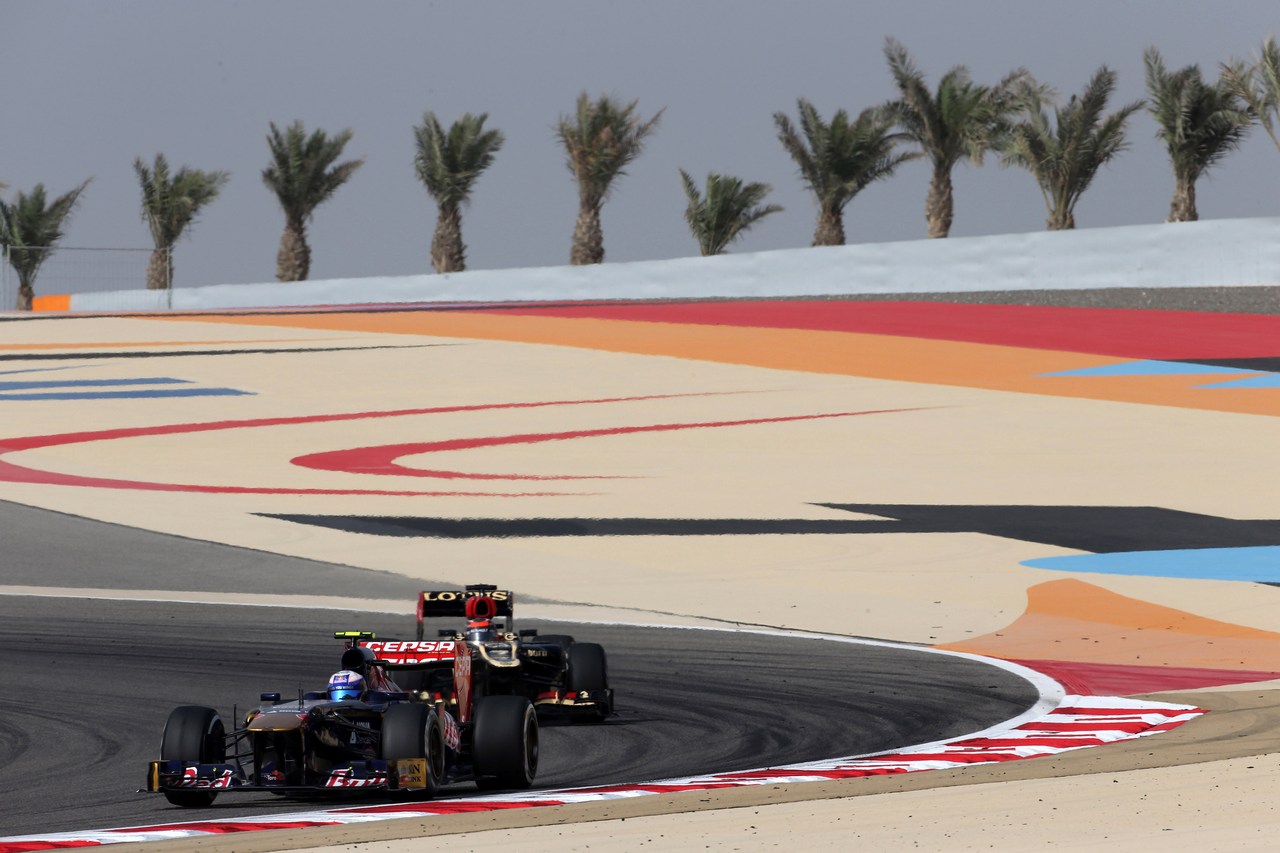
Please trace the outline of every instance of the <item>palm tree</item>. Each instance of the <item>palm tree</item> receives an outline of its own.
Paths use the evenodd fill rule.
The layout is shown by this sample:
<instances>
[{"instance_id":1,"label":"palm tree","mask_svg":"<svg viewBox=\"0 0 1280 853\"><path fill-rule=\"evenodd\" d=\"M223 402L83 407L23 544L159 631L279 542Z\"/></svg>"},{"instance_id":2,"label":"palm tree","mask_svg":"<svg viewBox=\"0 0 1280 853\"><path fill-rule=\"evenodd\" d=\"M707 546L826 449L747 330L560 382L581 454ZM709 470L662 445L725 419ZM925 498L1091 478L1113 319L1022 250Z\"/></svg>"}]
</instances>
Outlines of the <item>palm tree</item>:
<instances>
[{"instance_id":1,"label":"palm tree","mask_svg":"<svg viewBox=\"0 0 1280 853\"><path fill-rule=\"evenodd\" d=\"M622 105L606 95L593 102L584 91L578 98L574 115L560 117L555 131L566 152L568 167L578 185L579 209L572 240L570 263L576 265L601 263L604 259L603 236L600 223L600 211L615 178L626 173L623 169L641 153L645 140L658 126L663 109L645 122L636 114L637 100Z\"/></svg>"},{"instance_id":2,"label":"palm tree","mask_svg":"<svg viewBox=\"0 0 1280 853\"><path fill-rule=\"evenodd\" d=\"M37 184L30 194L19 192L12 204L0 200L0 242L8 251L9 261L17 274L19 283L16 310L31 310L34 297L34 287L38 272L64 234L64 228L82 193L92 179L88 179L76 188L48 202L43 184Z\"/></svg>"},{"instance_id":3,"label":"palm tree","mask_svg":"<svg viewBox=\"0 0 1280 853\"><path fill-rule=\"evenodd\" d=\"M1002 164L1022 166L1032 173L1041 189L1048 213L1047 227L1050 231L1075 228L1074 207L1089 186L1098 170L1127 147L1124 137L1124 126L1130 116L1144 105L1142 101L1130 103L1105 118L1102 113L1116 85L1116 74L1104 66L1096 72L1080 96L1073 95L1065 106L1055 109L1055 121L1051 123L1039 99L1026 108L1027 120L1012 127L1003 145Z\"/></svg>"},{"instance_id":4,"label":"palm tree","mask_svg":"<svg viewBox=\"0 0 1280 853\"><path fill-rule=\"evenodd\" d=\"M704 256L722 254L727 246L764 217L783 210L779 205L758 206L771 190L770 185L756 182L745 184L739 178L713 173L708 174L704 196L688 173L681 169L679 173L688 203L684 217Z\"/></svg>"},{"instance_id":5,"label":"palm tree","mask_svg":"<svg viewBox=\"0 0 1280 853\"><path fill-rule=\"evenodd\" d=\"M205 172L182 166L173 175L163 154L157 153L152 166L148 167L141 158L135 158L134 167L142 189L142 217L148 225L155 246L147 266L147 289L169 289L173 280L173 247L204 206L215 199L230 177L226 171Z\"/></svg>"},{"instance_id":6,"label":"palm tree","mask_svg":"<svg viewBox=\"0 0 1280 853\"><path fill-rule=\"evenodd\" d=\"M316 130L308 136L301 121L295 121L282 132L273 121L267 138L273 161L262 173L263 181L276 195L285 214L286 222L277 257L277 281L299 281L308 279L311 251L306 238L306 226L318 206L332 196L338 187L345 183L363 162L363 158L334 165L354 133L348 128L330 138L323 130Z\"/></svg>"},{"instance_id":7,"label":"palm tree","mask_svg":"<svg viewBox=\"0 0 1280 853\"><path fill-rule=\"evenodd\" d=\"M889 37L883 50L900 97L884 105L898 127L919 145L932 164L932 176L926 202L925 214L930 238L946 238L951 228L954 208L952 178L952 169L963 157L980 166L986 152L998 149L1011 117L1030 100L1049 91L1039 86L1025 69L1014 70L995 86L974 84L967 67L956 65L940 79L935 93L930 92L923 76L900 43Z\"/></svg>"},{"instance_id":8,"label":"palm tree","mask_svg":"<svg viewBox=\"0 0 1280 853\"><path fill-rule=\"evenodd\" d=\"M1229 82L1221 77L1216 84L1210 85L1203 80L1198 66L1190 65L1173 72L1167 70L1159 52L1153 47L1144 52L1148 97L1147 106L1159 125L1158 135L1166 144L1175 177L1175 188L1167 222L1197 221L1196 183L1200 176L1240 145L1253 121L1248 108L1233 91Z\"/></svg>"},{"instance_id":9,"label":"palm tree","mask_svg":"<svg viewBox=\"0 0 1280 853\"><path fill-rule=\"evenodd\" d=\"M438 215L430 249L432 266L438 274L465 270L465 245L462 239L460 207L469 200L475 181L492 163L496 153L504 142L504 135L498 130L484 130L487 113L475 116L467 112L445 131L433 113L426 112L421 125L414 128L417 149L415 167L417 175L437 203Z\"/></svg>"},{"instance_id":10,"label":"palm tree","mask_svg":"<svg viewBox=\"0 0 1280 853\"><path fill-rule=\"evenodd\" d=\"M894 146L906 136L893 132L893 121L882 109L865 109L852 124L845 110L837 110L830 123L825 123L812 104L801 97L798 101L799 131L784 113L778 112L773 116L780 141L799 168L804 183L815 195L818 205L818 217L812 246L844 245L843 209L860 191L873 182L891 176L901 163L920 157L919 153L894 153Z\"/></svg>"},{"instance_id":11,"label":"palm tree","mask_svg":"<svg viewBox=\"0 0 1280 853\"><path fill-rule=\"evenodd\" d=\"M1251 114L1262 126L1278 149L1280 149L1280 132L1277 128L1278 115L1280 111L1280 50L1273 37L1268 37L1264 42L1259 54L1250 65L1236 59L1221 66L1222 77L1230 88L1247 106Z\"/></svg>"}]
</instances>

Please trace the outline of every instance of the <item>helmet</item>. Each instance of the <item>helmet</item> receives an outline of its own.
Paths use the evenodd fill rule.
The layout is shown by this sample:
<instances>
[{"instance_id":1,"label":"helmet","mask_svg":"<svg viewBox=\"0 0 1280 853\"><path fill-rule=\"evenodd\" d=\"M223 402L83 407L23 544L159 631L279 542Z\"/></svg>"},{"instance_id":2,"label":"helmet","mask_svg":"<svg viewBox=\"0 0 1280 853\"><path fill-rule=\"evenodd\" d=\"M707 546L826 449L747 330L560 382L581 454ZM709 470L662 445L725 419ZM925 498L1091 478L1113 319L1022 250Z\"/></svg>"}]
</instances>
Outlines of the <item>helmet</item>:
<instances>
[{"instance_id":1,"label":"helmet","mask_svg":"<svg viewBox=\"0 0 1280 853\"><path fill-rule=\"evenodd\" d=\"M328 693L331 700L360 699L366 689L366 683L364 678L358 673L348 670L342 670L331 676L328 683Z\"/></svg>"},{"instance_id":2,"label":"helmet","mask_svg":"<svg viewBox=\"0 0 1280 853\"><path fill-rule=\"evenodd\" d=\"M477 596L467 600L465 606L465 614L468 619L468 627L467 634L469 639L478 641L492 638L496 633L492 626L491 620L497 613L496 601L491 596Z\"/></svg>"},{"instance_id":3,"label":"helmet","mask_svg":"<svg viewBox=\"0 0 1280 853\"><path fill-rule=\"evenodd\" d=\"M488 620L470 620L468 624L466 635L469 640L476 642L482 642L493 639L497 636L497 632Z\"/></svg>"}]
</instances>

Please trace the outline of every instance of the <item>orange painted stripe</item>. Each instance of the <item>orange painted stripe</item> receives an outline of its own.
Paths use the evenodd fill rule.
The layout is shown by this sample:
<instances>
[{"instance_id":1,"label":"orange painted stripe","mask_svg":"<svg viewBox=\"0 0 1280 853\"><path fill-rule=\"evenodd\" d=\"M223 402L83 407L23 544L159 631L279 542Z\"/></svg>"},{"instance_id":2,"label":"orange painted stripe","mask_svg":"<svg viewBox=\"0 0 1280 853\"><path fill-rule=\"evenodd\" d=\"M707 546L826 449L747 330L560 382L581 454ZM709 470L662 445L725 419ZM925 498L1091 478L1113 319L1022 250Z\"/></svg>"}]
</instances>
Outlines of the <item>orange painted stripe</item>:
<instances>
[{"instance_id":1,"label":"orange painted stripe","mask_svg":"<svg viewBox=\"0 0 1280 853\"><path fill-rule=\"evenodd\" d=\"M954 643L943 644L938 647L1010 659L1046 659L1105 664L1207 668L1211 669L1280 671L1280 634L1225 622L1123 596L1079 580L1065 579L1038 584L1029 588L1026 613L1000 631Z\"/></svg>"},{"instance_id":2,"label":"orange painted stripe","mask_svg":"<svg viewBox=\"0 0 1280 853\"><path fill-rule=\"evenodd\" d=\"M491 314L460 311L424 311L420 312L178 317L164 318L169 321L222 322L236 324L512 341L750 365L770 368L1070 397L1275 416L1280 416L1280 394L1256 389L1197 389L1214 378L1205 376L1045 377L1041 374L1125 361L1085 354L995 345L859 333Z\"/></svg>"},{"instance_id":3,"label":"orange painted stripe","mask_svg":"<svg viewBox=\"0 0 1280 853\"><path fill-rule=\"evenodd\" d=\"M34 297L32 303L32 311L70 311L71 296L68 294L59 294L57 295L47 295Z\"/></svg>"}]
</instances>

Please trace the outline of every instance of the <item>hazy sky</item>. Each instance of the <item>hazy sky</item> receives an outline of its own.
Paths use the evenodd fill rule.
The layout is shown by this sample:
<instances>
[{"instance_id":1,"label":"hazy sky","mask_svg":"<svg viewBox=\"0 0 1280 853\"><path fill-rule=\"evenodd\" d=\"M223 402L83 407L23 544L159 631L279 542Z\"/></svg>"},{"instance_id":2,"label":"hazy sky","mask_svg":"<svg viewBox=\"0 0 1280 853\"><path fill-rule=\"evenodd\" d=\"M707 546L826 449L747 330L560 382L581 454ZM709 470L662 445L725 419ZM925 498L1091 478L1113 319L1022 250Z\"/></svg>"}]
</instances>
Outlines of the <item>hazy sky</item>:
<instances>
[{"instance_id":1,"label":"hazy sky","mask_svg":"<svg viewBox=\"0 0 1280 853\"><path fill-rule=\"evenodd\" d=\"M729 249L735 252L801 247L811 242L816 208L776 137L771 115L807 97L827 118L838 107L854 113L895 95L882 53L886 35L904 43L931 83L954 64L968 65L977 81L991 83L1021 65L1065 95L1079 91L1101 64L1120 74L1116 105L1144 97L1142 51L1156 45L1171 68L1196 63L1212 76L1223 59L1251 56L1280 25L1280 8L1273 2L1180 3L1156 0L852 2L848 0L650 0L627 3L574 0L419 2L88 0L0 0L0 113L5 131L0 163L7 198L42 181L52 195L94 177L67 232L64 246L149 247L132 161L163 151L172 164L230 171L232 180L177 247L176 286L272 280L283 215L259 176L268 161L268 122L355 132L346 152L367 162L314 216L312 278L429 273L428 249L436 209L413 173L413 127L429 109L447 124L463 112L486 112L507 142L479 183L462 222L470 269L566 264L578 199L552 126L582 91L637 100L644 117L665 108L660 128L602 210L607 262L694 256L677 168L703 179L711 170L773 185L770 201L786 207ZM1149 114L1130 120L1130 149L1097 178L1075 213L1080 228L1162 222L1167 214L1173 179ZM956 169L954 236L1041 230L1046 214L1032 176L989 160L982 166ZM1258 130L1198 186L1201 218L1268 216L1280 214L1280 151ZM917 161L856 197L845 211L850 243L921 239L929 168Z\"/></svg>"}]
</instances>

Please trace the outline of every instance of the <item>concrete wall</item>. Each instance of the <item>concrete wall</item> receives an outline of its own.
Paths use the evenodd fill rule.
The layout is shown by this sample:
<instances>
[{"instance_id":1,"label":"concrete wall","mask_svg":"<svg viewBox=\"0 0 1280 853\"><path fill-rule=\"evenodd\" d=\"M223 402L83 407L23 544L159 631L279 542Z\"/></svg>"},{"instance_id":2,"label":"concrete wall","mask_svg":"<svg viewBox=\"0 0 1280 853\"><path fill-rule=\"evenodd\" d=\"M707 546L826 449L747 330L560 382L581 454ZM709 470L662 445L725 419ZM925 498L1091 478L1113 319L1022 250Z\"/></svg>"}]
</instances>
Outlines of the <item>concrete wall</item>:
<instances>
[{"instance_id":1,"label":"concrete wall","mask_svg":"<svg viewBox=\"0 0 1280 853\"><path fill-rule=\"evenodd\" d=\"M1034 289L1149 288L1153 287L1280 284L1280 218L1256 218L828 247L579 267L556 267L469 271L465 273L177 288L172 292L125 291L72 295L70 310L187 310L419 302L493 302L535 300L646 299L920 293Z\"/></svg>"}]
</instances>

